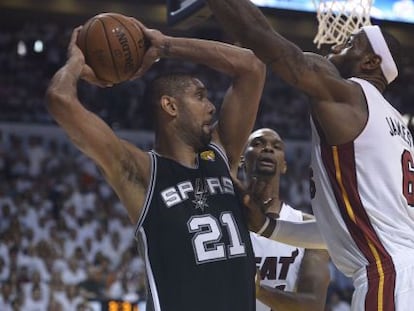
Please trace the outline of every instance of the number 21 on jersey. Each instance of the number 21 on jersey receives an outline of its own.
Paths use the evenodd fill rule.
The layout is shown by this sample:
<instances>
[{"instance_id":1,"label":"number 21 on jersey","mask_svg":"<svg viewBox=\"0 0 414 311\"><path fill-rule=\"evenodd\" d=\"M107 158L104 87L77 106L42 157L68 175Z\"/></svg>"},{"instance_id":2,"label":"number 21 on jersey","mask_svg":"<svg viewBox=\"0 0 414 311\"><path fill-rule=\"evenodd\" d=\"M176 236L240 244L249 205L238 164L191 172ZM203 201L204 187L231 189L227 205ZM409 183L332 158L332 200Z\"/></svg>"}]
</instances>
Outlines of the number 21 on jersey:
<instances>
[{"instance_id":1,"label":"number 21 on jersey","mask_svg":"<svg viewBox=\"0 0 414 311\"><path fill-rule=\"evenodd\" d=\"M242 243L240 234L237 225L231 212L223 212L218 219L210 214L193 216L187 223L188 228L190 233L194 233L192 241L196 262L198 264L227 259L227 258L245 256L246 254L245 245ZM225 245L222 241L223 234L223 230L227 231L229 238L229 245Z\"/></svg>"}]
</instances>

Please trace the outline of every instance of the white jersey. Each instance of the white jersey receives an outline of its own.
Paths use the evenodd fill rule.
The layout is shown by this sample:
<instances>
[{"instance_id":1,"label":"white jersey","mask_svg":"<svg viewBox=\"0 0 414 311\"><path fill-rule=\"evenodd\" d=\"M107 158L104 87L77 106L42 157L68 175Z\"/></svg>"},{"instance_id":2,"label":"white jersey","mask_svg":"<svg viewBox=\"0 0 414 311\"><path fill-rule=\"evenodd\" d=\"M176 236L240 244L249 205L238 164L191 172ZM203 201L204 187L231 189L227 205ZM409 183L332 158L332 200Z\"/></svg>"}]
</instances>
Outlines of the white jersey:
<instances>
[{"instance_id":1,"label":"white jersey","mask_svg":"<svg viewBox=\"0 0 414 311\"><path fill-rule=\"evenodd\" d=\"M392 295L395 271L405 263L414 261L414 160L413 139L400 113L391 106L374 86L364 80L353 78L351 80L361 85L366 97L369 117L361 134L352 142L337 146L330 146L324 142L323 135L318 132L317 124L312 121L312 166L316 192L312 204L320 230L328 246L329 252L334 263L345 275L354 277L354 281L362 272L369 281L378 279L377 290L373 292L378 299Z\"/></svg>"},{"instance_id":2,"label":"white jersey","mask_svg":"<svg viewBox=\"0 0 414 311\"><path fill-rule=\"evenodd\" d=\"M251 232L251 237L257 266L260 270L262 279L261 284L272 288L276 288L287 291L295 291L297 286L297 280L300 267L305 249L292 246L263 237ZM294 209L283 202L279 219L298 222L303 221L303 215L301 211ZM256 301L256 311L269 311L272 309L257 300Z\"/></svg>"}]
</instances>

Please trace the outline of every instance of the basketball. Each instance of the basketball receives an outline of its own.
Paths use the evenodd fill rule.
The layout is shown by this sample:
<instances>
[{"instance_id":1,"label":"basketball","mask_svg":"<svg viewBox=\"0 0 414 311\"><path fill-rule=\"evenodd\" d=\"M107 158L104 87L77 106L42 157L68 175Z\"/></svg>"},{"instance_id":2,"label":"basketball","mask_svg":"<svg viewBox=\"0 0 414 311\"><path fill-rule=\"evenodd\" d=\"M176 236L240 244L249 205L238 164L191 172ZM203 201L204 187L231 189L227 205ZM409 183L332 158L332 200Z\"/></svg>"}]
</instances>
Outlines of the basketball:
<instances>
[{"instance_id":1,"label":"basketball","mask_svg":"<svg viewBox=\"0 0 414 311\"><path fill-rule=\"evenodd\" d=\"M103 13L93 17L86 22L78 35L77 44L82 51L85 57L86 64L92 68L99 79L116 84L129 80L139 68L142 63L143 56L145 52L145 40L142 31L126 16L115 13Z\"/></svg>"}]
</instances>

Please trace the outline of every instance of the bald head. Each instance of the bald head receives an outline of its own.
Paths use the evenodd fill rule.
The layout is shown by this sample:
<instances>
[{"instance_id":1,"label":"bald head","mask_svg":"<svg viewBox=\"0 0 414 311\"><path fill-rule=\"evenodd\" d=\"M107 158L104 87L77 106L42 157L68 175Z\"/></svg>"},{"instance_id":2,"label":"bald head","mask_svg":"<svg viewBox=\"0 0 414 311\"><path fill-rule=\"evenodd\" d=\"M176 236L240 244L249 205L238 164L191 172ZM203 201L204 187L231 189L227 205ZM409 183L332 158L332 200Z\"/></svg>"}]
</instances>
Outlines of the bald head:
<instances>
[{"instance_id":1,"label":"bald head","mask_svg":"<svg viewBox=\"0 0 414 311\"><path fill-rule=\"evenodd\" d=\"M261 128L251 133L248 139L245 148L245 152L247 148L255 138L259 138L264 136L267 135L272 136L279 141L283 143L283 142L280 136L277 132L272 129L268 128Z\"/></svg>"}]
</instances>

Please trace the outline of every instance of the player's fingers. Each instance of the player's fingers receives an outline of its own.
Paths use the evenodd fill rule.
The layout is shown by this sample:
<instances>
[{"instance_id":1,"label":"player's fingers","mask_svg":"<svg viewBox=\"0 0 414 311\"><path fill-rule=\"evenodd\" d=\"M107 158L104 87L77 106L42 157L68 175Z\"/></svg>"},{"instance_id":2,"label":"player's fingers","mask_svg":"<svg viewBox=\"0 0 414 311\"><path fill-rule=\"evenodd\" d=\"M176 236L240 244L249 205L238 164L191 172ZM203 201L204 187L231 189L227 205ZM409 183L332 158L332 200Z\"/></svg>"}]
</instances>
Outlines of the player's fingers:
<instances>
[{"instance_id":1,"label":"player's fingers","mask_svg":"<svg viewBox=\"0 0 414 311\"><path fill-rule=\"evenodd\" d=\"M244 196L243 194L242 201L245 206L245 207L250 208L251 198L249 194L245 194Z\"/></svg>"},{"instance_id":2,"label":"player's fingers","mask_svg":"<svg viewBox=\"0 0 414 311\"><path fill-rule=\"evenodd\" d=\"M113 85L113 83L112 83L98 79L95 74L93 70L89 66L85 64L82 70L81 77L86 81L92 84L102 88L108 87L112 87Z\"/></svg>"},{"instance_id":3,"label":"player's fingers","mask_svg":"<svg viewBox=\"0 0 414 311\"><path fill-rule=\"evenodd\" d=\"M252 177L250 181L250 182L247 187L246 192L253 196L255 195L255 191L257 182L257 178L256 177Z\"/></svg>"},{"instance_id":4,"label":"player's fingers","mask_svg":"<svg viewBox=\"0 0 414 311\"><path fill-rule=\"evenodd\" d=\"M132 18L132 20L138 27L139 28L143 31L147 30L148 29L143 23L138 20L134 18Z\"/></svg>"},{"instance_id":5,"label":"player's fingers","mask_svg":"<svg viewBox=\"0 0 414 311\"><path fill-rule=\"evenodd\" d=\"M235 178L232 178L232 181L235 188L238 193L243 194L246 192L246 188L239 179Z\"/></svg>"},{"instance_id":6,"label":"player's fingers","mask_svg":"<svg viewBox=\"0 0 414 311\"><path fill-rule=\"evenodd\" d=\"M144 35L144 37L148 37L148 33L150 29L146 27L143 23L136 19L132 17L129 19L132 21L136 28L137 27Z\"/></svg>"},{"instance_id":7,"label":"player's fingers","mask_svg":"<svg viewBox=\"0 0 414 311\"><path fill-rule=\"evenodd\" d=\"M159 61L159 56L156 50L157 49L150 48L145 54L143 58L142 64L138 70L130 80L131 80L142 77L150 68L153 64Z\"/></svg>"},{"instance_id":8,"label":"player's fingers","mask_svg":"<svg viewBox=\"0 0 414 311\"><path fill-rule=\"evenodd\" d=\"M251 192L254 197L254 199L261 203L265 204L263 205L267 205L274 199L271 197L267 197L271 192L272 194L272 184L266 181L262 180L257 180L254 184L252 190L251 188Z\"/></svg>"},{"instance_id":9,"label":"player's fingers","mask_svg":"<svg viewBox=\"0 0 414 311\"><path fill-rule=\"evenodd\" d=\"M72 32L71 36L70 45L75 45L78 37L79 33L83 26L79 26L75 28L74 29Z\"/></svg>"}]
</instances>

